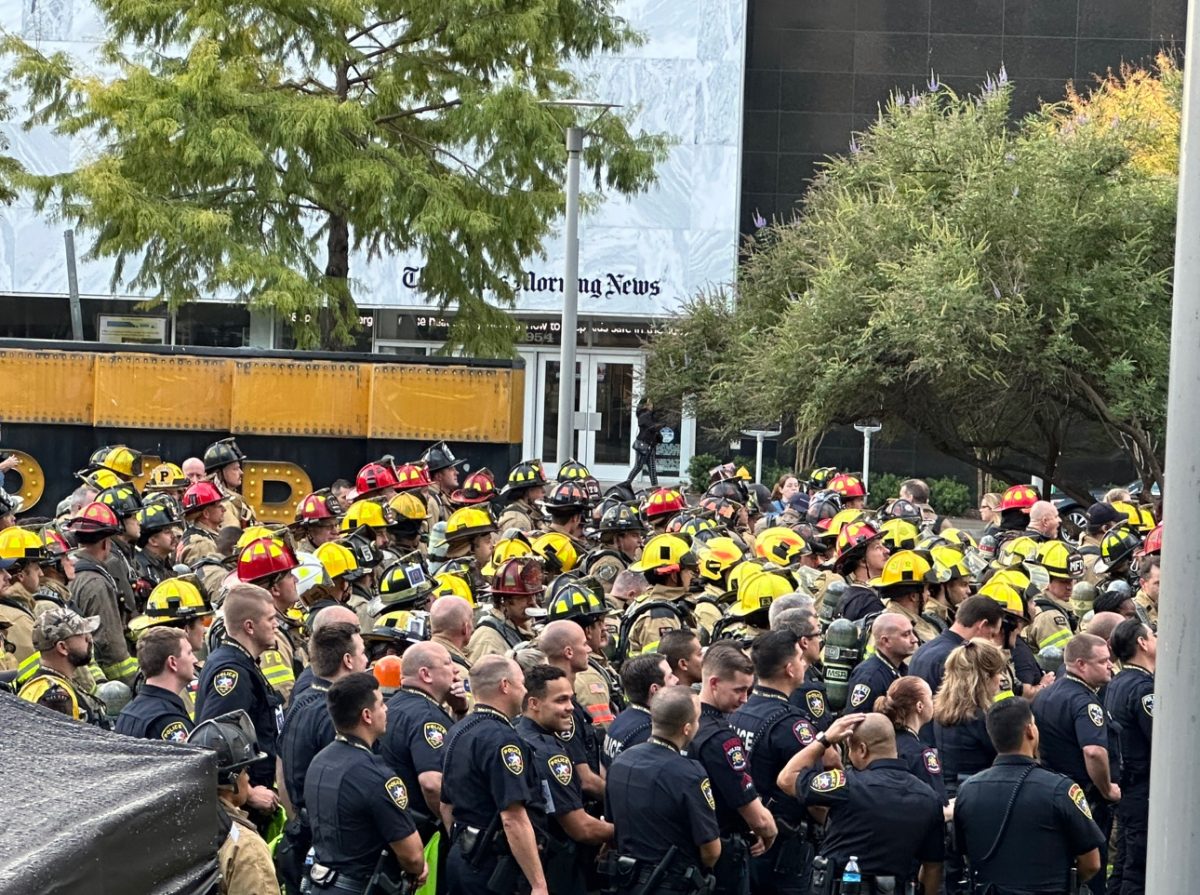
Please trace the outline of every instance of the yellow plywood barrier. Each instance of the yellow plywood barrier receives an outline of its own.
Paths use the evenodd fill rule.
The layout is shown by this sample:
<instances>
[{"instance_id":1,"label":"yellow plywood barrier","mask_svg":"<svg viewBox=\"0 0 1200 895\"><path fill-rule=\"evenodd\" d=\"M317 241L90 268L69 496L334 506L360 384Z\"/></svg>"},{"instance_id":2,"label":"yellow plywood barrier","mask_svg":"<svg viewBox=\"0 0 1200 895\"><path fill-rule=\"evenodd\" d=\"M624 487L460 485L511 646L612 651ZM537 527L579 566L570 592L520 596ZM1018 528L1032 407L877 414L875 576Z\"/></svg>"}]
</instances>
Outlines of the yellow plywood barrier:
<instances>
[{"instance_id":1,"label":"yellow plywood barrier","mask_svg":"<svg viewBox=\"0 0 1200 895\"><path fill-rule=\"evenodd\" d=\"M117 353L96 356L94 426L159 429L190 429L224 431L228 429L230 400L234 374L234 361L228 359L185 356L165 356L150 354Z\"/></svg>"},{"instance_id":2,"label":"yellow plywood barrier","mask_svg":"<svg viewBox=\"0 0 1200 895\"><path fill-rule=\"evenodd\" d=\"M468 367L427 367L378 365L372 368L371 406L369 438L425 441L451 439L467 442L513 443L522 439L523 372L509 369L476 369Z\"/></svg>"},{"instance_id":3,"label":"yellow plywood barrier","mask_svg":"<svg viewBox=\"0 0 1200 895\"><path fill-rule=\"evenodd\" d=\"M5 422L92 425L94 388L93 367L96 355L51 351L0 350L0 412Z\"/></svg>"},{"instance_id":4,"label":"yellow plywood barrier","mask_svg":"<svg viewBox=\"0 0 1200 895\"><path fill-rule=\"evenodd\" d=\"M243 462L244 475L242 493L244 500L253 507L259 521L287 524L295 522L295 510L301 499L313 490L311 479L303 468L293 463L276 461L256 461L248 460ZM290 489L286 500L267 502L265 498L265 486L269 482L280 483Z\"/></svg>"},{"instance_id":5,"label":"yellow plywood barrier","mask_svg":"<svg viewBox=\"0 0 1200 895\"><path fill-rule=\"evenodd\" d=\"M235 433L281 435L354 437L366 432L370 377L367 365L352 363L253 360L237 362L229 430Z\"/></svg>"},{"instance_id":6,"label":"yellow plywood barrier","mask_svg":"<svg viewBox=\"0 0 1200 895\"><path fill-rule=\"evenodd\" d=\"M174 354L119 352L108 354L0 349L0 407L5 421L16 423L54 423L116 428L207 431L239 434L493 443L514 443L522 441L525 372L513 368L268 359L241 359Z\"/></svg>"}]
</instances>

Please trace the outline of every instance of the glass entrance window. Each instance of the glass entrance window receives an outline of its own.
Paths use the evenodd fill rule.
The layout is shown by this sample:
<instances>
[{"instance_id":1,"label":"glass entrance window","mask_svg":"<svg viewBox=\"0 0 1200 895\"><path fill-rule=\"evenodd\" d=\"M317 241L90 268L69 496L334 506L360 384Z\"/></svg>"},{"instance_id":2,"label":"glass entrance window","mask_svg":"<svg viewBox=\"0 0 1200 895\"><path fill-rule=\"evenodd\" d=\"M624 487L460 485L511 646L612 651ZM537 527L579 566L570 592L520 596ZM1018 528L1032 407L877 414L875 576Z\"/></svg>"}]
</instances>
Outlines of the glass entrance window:
<instances>
[{"instance_id":1,"label":"glass entrance window","mask_svg":"<svg viewBox=\"0 0 1200 895\"><path fill-rule=\"evenodd\" d=\"M629 463L632 440L632 421L634 378L635 364L597 361L595 365L595 412L599 414L601 426L596 435L593 463L625 465Z\"/></svg>"},{"instance_id":2,"label":"glass entrance window","mask_svg":"<svg viewBox=\"0 0 1200 895\"><path fill-rule=\"evenodd\" d=\"M543 363L543 410L541 457L544 462L553 463L557 457L558 422L559 416L558 410L560 381L560 361L547 359ZM580 366L578 361L576 365L574 408L579 408L581 378L579 374ZM573 444L571 454L575 453Z\"/></svg>"}]
</instances>

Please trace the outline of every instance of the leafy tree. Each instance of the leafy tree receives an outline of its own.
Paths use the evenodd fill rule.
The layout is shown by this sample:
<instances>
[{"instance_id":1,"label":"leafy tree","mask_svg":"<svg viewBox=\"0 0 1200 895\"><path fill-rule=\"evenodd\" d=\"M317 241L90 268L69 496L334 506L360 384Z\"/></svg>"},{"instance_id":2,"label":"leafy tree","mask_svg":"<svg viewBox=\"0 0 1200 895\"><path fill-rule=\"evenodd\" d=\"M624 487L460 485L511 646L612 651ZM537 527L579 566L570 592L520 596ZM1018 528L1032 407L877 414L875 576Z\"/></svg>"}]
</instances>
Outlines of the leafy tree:
<instances>
[{"instance_id":1,"label":"leafy tree","mask_svg":"<svg viewBox=\"0 0 1200 895\"><path fill-rule=\"evenodd\" d=\"M869 416L910 426L946 453L1000 478L1019 481L1035 474L1076 495L1087 494L1083 483L1065 481L1059 463L1083 424L1097 424L1123 447L1146 481L1161 480L1160 446L1164 424L1176 179L1161 151L1170 138L1147 110L1149 92L1177 109L1179 72L1165 59L1157 76L1128 72L1014 124L1006 79L990 79L978 96L961 97L934 82L926 92L895 96L875 124L821 170L795 219L766 227L752 240L732 294L697 296L674 326L655 341L648 369L649 392L658 400L685 399L702 420L724 434L746 418L789 417L799 438L815 438L833 426Z\"/></svg>"},{"instance_id":2,"label":"leafy tree","mask_svg":"<svg viewBox=\"0 0 1200 895\"><path fill-rule=\"evenodd\" d=\"M10 148L7 139L0 132L0 203L9 204L18 197L16 182L22 175L24 169L16 159L2 153ZM0 121L6 121L12 112L6 92L0 91Z\"/></svg>"},{"instance_id":3,"label":"leafy tree","mask_svg":"<svg viewBox=\"0 0 1200 895\"><path fill-rule=\"evenodd\" d=\"M48 55L10 36L0 48L13 59L13 77L29 91L30 125L48 124L61 134L93 133L102 145L98 155L63 175L26 179L39 207L55 210L96 236L90 255L115 259L114 279L174 304L223 292L297 320L297 337L304 345L345 343L356 320L350 255L353 248L374 255L417 249L426 258L421 290L442 309L458 306L450 342L479 352L511 352L512 326L502 306L512 304L522 261L540 252L541 241L564 206L562 126L572 122L568 112L541 103L583 89L565 67L566 61L621 49L639 38L603 0L97 0L110 36L101 58L120 72L111 81L85 75L62 53ZM661 136L630 133L628 117L609 115L597 124L584 156L599 185L628 194L646 188L667 144Z\"/></svg>"}]
</instances>

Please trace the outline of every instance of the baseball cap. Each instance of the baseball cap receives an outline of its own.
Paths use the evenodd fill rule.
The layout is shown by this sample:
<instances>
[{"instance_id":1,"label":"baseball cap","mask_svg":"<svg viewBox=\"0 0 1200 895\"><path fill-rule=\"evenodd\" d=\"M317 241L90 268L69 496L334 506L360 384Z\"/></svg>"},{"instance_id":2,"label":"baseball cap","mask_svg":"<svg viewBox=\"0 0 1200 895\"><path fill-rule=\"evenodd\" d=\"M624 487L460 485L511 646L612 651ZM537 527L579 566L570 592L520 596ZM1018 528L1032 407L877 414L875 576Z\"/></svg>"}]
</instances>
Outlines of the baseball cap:
<instances>
[{"instance_id":1,"label":"baseball cap","mask_svg":"<svg viewBox=\"0 0 1200 895\"><path fill-rule=\"evenodd\" d=\"M39 650L51 649L59 642L76 635L95 632L101 626L99 617L83 617L66 607L56 607L40 615L35 622L33 633L34 646Z\"/></svg>"},{"instance_id":2,"label":"baseball cap","mask_svg":"<svg viewBox=\"0 0 1200 895\"><path fill-rule=\"evenodd\" d=\"M9 559L0 557L0 571L6 570L12 567L17 561L14 559Z\"/></svg>"},{"instance_id":3,"label":"baseball cap","mask_svg":"<svg viewBox=\"0 0 1200 895\"><path fill-rule=\"evenodd\" d=\"M1126 517L1108 502L1098 502L1091 505L1086 512L1088 528L1098 528L1107 524L1122 520Z\"/></svg>"}]
</instances>

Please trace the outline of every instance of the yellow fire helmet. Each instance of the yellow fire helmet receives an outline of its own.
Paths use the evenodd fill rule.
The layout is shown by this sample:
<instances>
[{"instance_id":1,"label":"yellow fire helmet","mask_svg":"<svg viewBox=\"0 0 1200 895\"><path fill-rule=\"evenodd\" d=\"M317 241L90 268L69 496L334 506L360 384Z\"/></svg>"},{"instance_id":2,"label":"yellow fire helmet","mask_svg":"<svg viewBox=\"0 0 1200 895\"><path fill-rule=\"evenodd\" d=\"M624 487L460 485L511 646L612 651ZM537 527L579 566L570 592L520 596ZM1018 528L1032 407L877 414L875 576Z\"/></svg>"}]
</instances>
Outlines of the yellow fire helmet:
<instances>
[{"instance_id":1,"label":"yellow fire helmet","mask_svg":"<svg viewBox=\"0 0 1200 895\"><path fill-rule=\"evenodd\" d=\"M919 532L916 526L904 519L898 518L891 518L880 524L878 529L882 540L888 547L890 551L910 551L916 547L919 539Z\"/></svg>"},{"instance_id":2,"label":"yellow fire helmet","mask_svg":"<svg viewBox=\"0 0 1200 895\"><path fill-rule=\"evenodd\" d=\"M1001 547L996 559L996 566L1003 569L1014 568L1027 561L1031 560L1037 555L1038 543L1032 537L1022 536L1006 541Z\"/></svg>"},{"instance_id":3,"label":"yellow fire helmet","mask_svg":"<svg viewBox=\"0 0 1200 895\"><path fill-rule=\"evenodd\" d=\"M130 630L136 633L157 625L164 625L213 615L213 611L209 609L196 585L190 581L182 578L170 578L157 585L148 597L144 615L138 616L131 620L129 624Z\"/></svg>"},{"instance_id":4,"label":"yellow fire helmet","mask_svg":"<svg viewBox=\"0 0 1200 895\"><path fill-rule=\"evenodd\" d=\"M868 582L871 587L885 590L892 587L908 585L924 585L933 581L933 568L928 560L920 554L911 550L901 550L888 557L879 576Z\"/></svg>"},{"instance_id":5,"label":"yellow fire helmet","mask_svg":"<svg viewBox=\"0 0 1200 895\"><path fill-rule=\"evenodd\" d=\"M945 528L940 533L940 537L951 544L959 547L965 553L968 549L977 547L977 541L967 532L961 529L953 528Z\"/></svg>"},{"instance_id":6,"label":"yellow fire helmet","mask_svg":"<svg viewBox=\"0 0 1200 895\"><path fill-rule=\"evenodd\" d=\"M1025 601L1019 591L1011 585L1001 581L991 580L980 588L978 595L987 597L998 603L1009 613L1023 619L1028 620Z\"/></svg>"},{"instance_id":7,"label":"yellow fire helmet","mask_svg":"<svg viewBox=\"0 0 1200 895\"><path fill-rule=\"evenodd\" d=\"M768 610L774 600L784 595L794 592L793 584L783 575L761 570L742 579L736 601L729 610L729 616L743 618L754 613Z\"/></svg>"},{"instance_id":8,"label":"yellow fire helmet","mask_svg":"<svg viewBox=\"0 0 1200 895\"><path fill-rule=\"evenodd\" d=\"M493 549L490 562L485 565L481 571L482 575L486 578L490 578L498 567L506 560L522 556L529 556L533 554L533 548L527 539L522 536L505 538L496 543Z\"/></svg>"},{"instance_id":9,"label":"yellow fire helmet","mask_svg":"<svg viewBox=\"0 0 1200 895\"><path fill-rule=\"evenodd\" d=\"M722 581L726 572L734 567L743 557L743 552L732 538L726 537L714 537L709 540L699 552L698 557L701 577L707 581L718 583Z\"/></svg>"},{"instance_id":10,"label":"yellow fire helmet","mask_svg":"<svg viewBox=\"0 0 1200 895\"><path fill-rule=\"evenodd\" d=\"M629 567L631 571L642 572L657 570L668 574L684 566L697 567L697 560L688 543L677 535L669 534L659 534L649 539L644 546L640 560Z\"/></svg>"},{"instance_id":11,"label":"yellow fire helmet","mask_svg":"<svg viewBox=\"0 0 1200 895\"><path fill-rule=\"evenodd\" d=\"M1051 578L1076 580L1082 577L1084 570L1083 556L1061 540L1046 541L1039 545L1036 556L1029 562L1042 567Z\"/></svg>"},{"instance_id":12,"label":"yellow fire helmet","mask_svg":"<svg viewBox=\"0 0 1200 895\"><path fill-rule=\"evenodd\" d=\"M363 499L353 503L342 518L340 528L341 532L346 533L352 532L363 526L368 526L377 531L384 529L394 519L389 507L386 513L384 506L378 502L370 499Z\"/></svg>"},{"instance_id":13,"label":"yellow fire helmet","mask_svg":"<svg viewBox=\"0 0 1200 895\"><path fill-rule=\"evenodd\" d=\"M859 509L845 509L840 511L831 518L828 526L818 535L823 539L836 539L845 526L861 520L864 516L863 511Z\"/></svg>"},{"instance_id":14,"label":"yellow fire helmet","mask_svg":"<svg viewBox=\"0 0 1200 895\"><path fill-rule=\"evenodd\" d=\"M443 573L433 576L436 585L430 599L435 600L443 596L459 596L468 601L473 608L476 604L473 593L469 583L463 576L451 573Z\"/></svg>"},{"instance_id":15,"label":"yellow fire helmet","mask_svg":"<svg viewBox=\"0 0 1200 895\"><path fill-rule=\"evenodd\" d=\"M179 466L173 463L165 462L153 468L144 487L144 491L179 490L185 490L190 483Z\"/></svg>"},{"instance_id":16,"label":"yellow fire helmet","mask_svg":"<svg viewBox=\"0 0 1200 895\"><path fill-rule=\"evenodd\" d=\"M454 511L447 520L445 537L448 543L453 543L497 531L497 526L490 513L486 510L471 506L467 506Z\"/></svg>"},{"instance_id":17,"label":"yellow fire helmet","mask_svg":"<svg viewBox=\"0 0 1200 895\"><path fill-rule=\"evenodd\" d=\"M418 496L410 492L402 491L391 497L387 503L399 521L407 520L411 522L421 522L427 518L427 505Z\"/></svg>"},{"instance_id":18,"label":"yellow fire helmet","mask_svg":"<svg viewBox=\"0 0 1200 895\"><path fill-rule=\"evenodd\" d=\"M336 541L329 541L316 548L314 555L324 568L326 573L331 581L343 576L351 582L364 576L367 570L360 567L352 550L343 544Z\"/></svg>"},{"instance_id":19,"label":"yellow fire helmet","mask_svg":"<svg viewBox=\"0 0 1200 895\"><path fill-rule=\"evenodd\" d=\"M1120 513L1124 515L1129 525L1136 528L1141 525L1141 516L1137 506L1125 501L1112 501L1111 506Z\"/></svg>"},{"instance_id":20,"label":"yellow fire helmet","mask_svg":"<svg viewBox=\"0 0 1200 895\"><path fill-rule=\"evenodd\" d=\"M739 591L741 584L748 576L756 574L763 571L763 566L761 561L756 559L750 559L737 564L729 573L727 579L728 590L735 593Z\"/></svg>"},{"instance_id":21,"label":"yellow fire helmet","mask_svg":"<svg viewBox=\"0 0 1200 895\"><path fill-rule=\"evenodd\" d=\"M236 543L235 553L239 553L252 542L260 538L273 538L277 537L276 532L266 526L260 525L253 525L246 528L239 537Z\"/></svg>"},{"instance_id":22,"label":"yellow fire helmet","mask_svg":"<svg viewBox=\"0 0 1200 895\"><path fill-rule=\"evenodd\" d=\"M798 561L800 557L811 553L811 549L803 538L792 529L782 526L775 526L764 530L755 536L754 550L758 557L782 567L791 565Z\"/></svg>"},{"instance_id":23,"label":"yellow fire helmet","mask_svg":"<svg viewBox=\"0 0 1200 895\"><path fill-rule=\"evenodd\" d=\"M574 569L578 562L578 553L568 537L560 532L547 532L536 537L531 544L534 553L541 557L547 564L547 568L554 572L554 564L557 563L559 572L568 572Z\"/></svg>"},{"instance_id":24,"label":"yellow fire helmet","mask_svg":"<svg viewBox=\"0 0 1200 895\"><path fill-rule=\"evenodd\" d=\"M965 561L963 552L957 547L950 545L939 545L931 548L930 552L937 580L942 582L971 577L971 572Z\"/></svg>"}]
</instances>

